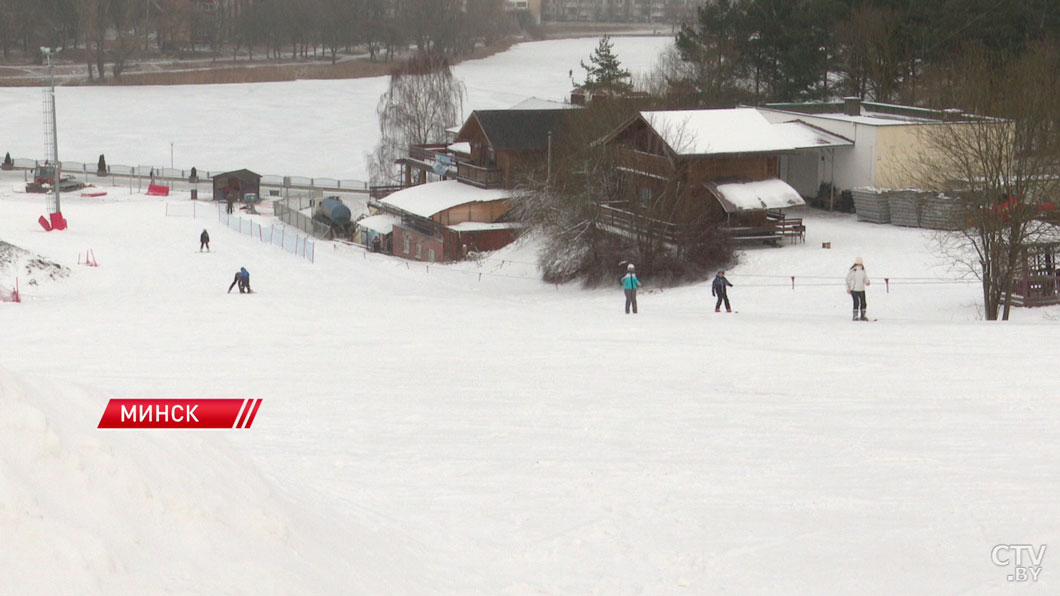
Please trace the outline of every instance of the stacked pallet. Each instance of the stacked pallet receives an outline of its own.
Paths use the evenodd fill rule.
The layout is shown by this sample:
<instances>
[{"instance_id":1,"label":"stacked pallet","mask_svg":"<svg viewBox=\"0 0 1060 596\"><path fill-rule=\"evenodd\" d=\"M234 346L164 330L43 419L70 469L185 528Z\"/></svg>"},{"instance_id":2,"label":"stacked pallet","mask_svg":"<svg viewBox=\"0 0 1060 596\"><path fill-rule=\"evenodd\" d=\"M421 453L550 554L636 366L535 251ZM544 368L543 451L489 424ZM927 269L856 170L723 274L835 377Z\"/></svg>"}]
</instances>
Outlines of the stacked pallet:
<instances>
[{"instance_id":1,"label":"stacked pallet","mask_svg":"<svg viewBox=\"0 0 1060 596\"><path fill-rule=\"evenodd\" d=\"M888 197L875 188L869 187L860 187L851 190L858 221L865 221L880 224L891 223L891 214Z\"/></svg>"},{"instance_id":2,"label":"stacked pallet","mask_svg":"<svg viewBox=\"0 0 1060 596\"><path fill-rule=\"evenodd\" d=\"M922 200L921 193L914 190L899 190L889 192L889 204L891 215L891 223L899 226L914 227L920 227L921 206Z\"/></svg>"},{"instance_id":3,"label":"stacked pallet","mask_svg":"<svg viewBox=\"0 0 1060 596\"><path fill-rule=\"evenodd\" d=\"M961 229L961 220L959 204L957 200L941 194L931 194L922 199L920 221L922 227L941 230L956 230Z\"/></svg>"}]
</instances>

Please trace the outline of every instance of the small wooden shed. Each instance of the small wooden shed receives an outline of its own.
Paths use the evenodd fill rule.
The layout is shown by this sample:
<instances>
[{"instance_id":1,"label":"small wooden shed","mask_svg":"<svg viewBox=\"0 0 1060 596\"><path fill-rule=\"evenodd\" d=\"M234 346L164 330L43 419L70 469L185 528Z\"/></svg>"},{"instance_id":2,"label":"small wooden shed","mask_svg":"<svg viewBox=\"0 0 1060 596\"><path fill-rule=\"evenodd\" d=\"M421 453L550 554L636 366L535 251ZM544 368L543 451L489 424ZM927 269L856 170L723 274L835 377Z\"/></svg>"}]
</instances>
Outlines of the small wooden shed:
<instances>
[{"instance_id":1,"label":"small wooden shed","mask_svg":"<svg viewBox=\"0 0 1060 596\"><path fill-rule=\"evenodd\" d=\"M253 194L260 197L260 183L262 176L246 169L241 169L212 176L213 200L218 201L226 201L230 195L234 201L241 202L247 194Z\"/></svg>"}]
</instances>

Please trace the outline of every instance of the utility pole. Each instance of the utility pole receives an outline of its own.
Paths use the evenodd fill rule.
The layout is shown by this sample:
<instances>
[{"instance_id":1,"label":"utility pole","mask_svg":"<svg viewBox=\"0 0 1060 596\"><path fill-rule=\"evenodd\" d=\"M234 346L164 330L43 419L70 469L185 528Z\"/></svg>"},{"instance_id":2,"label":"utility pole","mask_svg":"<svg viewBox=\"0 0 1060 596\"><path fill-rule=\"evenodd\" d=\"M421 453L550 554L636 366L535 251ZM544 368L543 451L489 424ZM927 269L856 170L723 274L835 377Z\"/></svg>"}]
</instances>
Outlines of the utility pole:
<instances>
[{"instance_id":1,"label":"utility pole","mask_svg":"<svg viewBox=\"0 0 1060 596\"><path fill-rule=\"evenodd\" d=\"M551 176L551 157L552 135L552 131L548 131L547 136L547 175L546 182L550 184Z\"/></svg>"}]
</instances>

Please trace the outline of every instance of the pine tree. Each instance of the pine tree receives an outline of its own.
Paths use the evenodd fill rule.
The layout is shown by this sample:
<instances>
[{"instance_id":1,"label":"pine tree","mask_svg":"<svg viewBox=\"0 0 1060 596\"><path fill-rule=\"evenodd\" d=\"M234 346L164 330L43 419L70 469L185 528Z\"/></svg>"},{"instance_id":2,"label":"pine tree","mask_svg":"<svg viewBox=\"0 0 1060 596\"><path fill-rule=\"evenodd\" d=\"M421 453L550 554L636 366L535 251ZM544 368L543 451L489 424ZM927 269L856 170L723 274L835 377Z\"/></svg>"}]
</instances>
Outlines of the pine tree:
<instances>
[{"instance_id":1,"label":"pine tree","mask_svg":"<svg viewBox=\"0 0 1060 596\"><path fill-rule=\"evenodd\" d=\"M613 45L609 36L603 36L590 58L591 66L581 62L581 67L586 70L586 80L580 87L587 92L599 92L609 95L620 95L632 91L633 87L629 80L631 76L629 71L622 69L620 62L613 52Z\"/></svg>"}]
</instances>

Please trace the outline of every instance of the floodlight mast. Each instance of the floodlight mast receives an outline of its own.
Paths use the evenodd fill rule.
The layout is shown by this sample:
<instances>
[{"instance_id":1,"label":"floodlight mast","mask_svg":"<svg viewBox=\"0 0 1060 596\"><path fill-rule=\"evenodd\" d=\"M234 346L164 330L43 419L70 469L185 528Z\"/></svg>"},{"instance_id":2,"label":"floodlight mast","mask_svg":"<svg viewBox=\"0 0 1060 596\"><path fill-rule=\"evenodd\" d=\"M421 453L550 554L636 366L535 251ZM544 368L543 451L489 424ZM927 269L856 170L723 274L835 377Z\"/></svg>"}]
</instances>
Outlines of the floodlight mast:
<instances>
[{"instance_id":1,"label":"floodlight mast","mask_svg":"<svg viewBox=\"0 0 1060 596\"><path fill-rule=\"evenodd\" d=\"M48 63L50 84L49 93L50 127L46 144L50 150L47 157L52 163L55 169L53 184L54 204L54 213L61 213L60 194L61 168L58 157L56 113L55 99L54 68L50 58L54 50L46 47L39 48Z\"/></svg>"}]
</instances>

